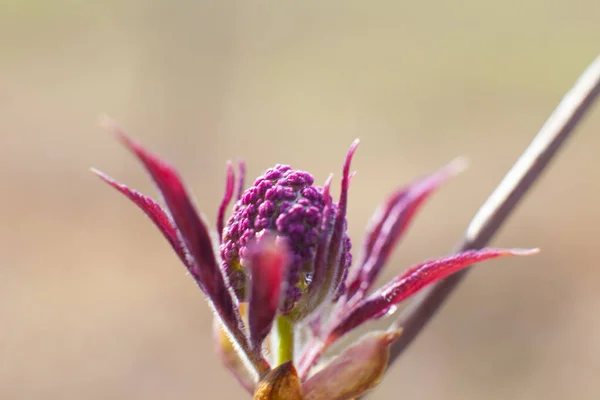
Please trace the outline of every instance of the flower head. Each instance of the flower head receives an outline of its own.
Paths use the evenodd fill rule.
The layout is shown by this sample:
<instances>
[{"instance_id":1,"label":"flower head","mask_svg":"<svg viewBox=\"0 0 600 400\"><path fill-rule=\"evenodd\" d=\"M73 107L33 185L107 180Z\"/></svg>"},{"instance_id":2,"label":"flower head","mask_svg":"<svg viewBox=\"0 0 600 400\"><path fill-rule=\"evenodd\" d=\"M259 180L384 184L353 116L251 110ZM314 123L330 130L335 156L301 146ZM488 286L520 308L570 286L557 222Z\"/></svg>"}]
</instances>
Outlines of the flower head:
<instances>
[{"instance_id":1,"label":"flower head","mask_svg":"<svg viewBox=\"0 0 600 400\"><path fill-rule=\"evenodd\" d=\"M291 166L279 164L269 169L248 188L243 193L233 209L233 213L223 232L223 239L220 249L223 269L236 293L238 300L243 301L245 296L249 247L256 239L269 232L288 241L290 254L286 280L286 290L279 310L286 315L291 313L303 294L311 284L315 270L316 255L320 237L329 237L334 229L333 219L324 222L325 211L334 216L337 207L330 195L321 186L314 186L314 178L309 173L292 169ZM351 242L345 231L344 222L344 234L340 257L341 266L340 271L347 271L351 261Z\"/></svg>"},{"instance_id":2,"label":"flower head","mask_svg":"<svg viewBox=\"0 0 600 400\"><path fill-rule=\"evenodd\" d=\"M241 164L232 216L225 222L226 209L234 196L235 176L232 165L228 164L225 191L217 216L218 252L206 224L197 212L179 176L172 167L130 139L117 126L111 126L119 138L140 160L155 182L164 199L165 208L150 198L124 186L95 170L100 177L135 203L158 227L206 296L215 313L215 336L217 349L224 363L244 387L257 399L344 399L357 397L378 384L386 370L390 344L399 336L400 331L369 333L329 362L315 369L328 347L350 331L369 321L393 313L397 305L424 287L475 263L500 256L532 254L535 250L486 249L469 251L422 263L408 269L378 289L372 291L373 285L417 210L437 187L460 169L460 163L452 163L440 171L393 192L376 211L367 230L359 262L352 267L351 243L346 231L346 213L350 180L350 165L359 141L354 142L348 151L342 170L340 197L336 203L330 194L331 176L319 187L310 174L280 163L269 169L248 188L244 190L244 163Z\"/></svg>"}]
</instances>

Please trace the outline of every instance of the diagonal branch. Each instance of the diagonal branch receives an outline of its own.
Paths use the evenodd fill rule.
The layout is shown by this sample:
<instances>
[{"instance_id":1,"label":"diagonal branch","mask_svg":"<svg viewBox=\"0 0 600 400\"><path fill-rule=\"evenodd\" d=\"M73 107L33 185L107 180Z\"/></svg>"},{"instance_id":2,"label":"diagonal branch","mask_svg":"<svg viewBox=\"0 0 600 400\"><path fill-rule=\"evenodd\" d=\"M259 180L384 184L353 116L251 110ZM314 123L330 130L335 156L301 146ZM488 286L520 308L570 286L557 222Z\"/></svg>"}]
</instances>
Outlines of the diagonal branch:
<instances>
[{"instance_id":1,"label":"diagonal branch","mask_svg":"<svg viewBox=\"0 0 600 400\"><path fill-rule=\"evenodd\" d=\"M563 98L531 143L473 218L467 229L463 240L458 247L462 251L472 249L480 249L486 245L506 220L515 207L533 185L584 116L600 93L600 56L598 56L580 77L572 88ZM397 359L415 338L469 271L468 269L455 274L417 294L412 302L392 325L391 329L403 328L403 335L391 346L390 365Z\"/></svg>"}]
</instances>

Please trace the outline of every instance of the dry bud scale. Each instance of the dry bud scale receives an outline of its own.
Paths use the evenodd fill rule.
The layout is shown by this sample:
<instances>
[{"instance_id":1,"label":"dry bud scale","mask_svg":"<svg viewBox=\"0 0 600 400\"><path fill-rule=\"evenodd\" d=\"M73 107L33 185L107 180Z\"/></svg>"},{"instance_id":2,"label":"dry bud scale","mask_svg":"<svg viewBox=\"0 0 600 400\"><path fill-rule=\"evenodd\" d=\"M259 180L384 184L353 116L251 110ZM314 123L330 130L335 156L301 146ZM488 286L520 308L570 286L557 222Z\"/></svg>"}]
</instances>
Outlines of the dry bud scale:
<instances>
[{"instance_id":1,"label":"dry bud scale","mask_svg":"<svg viewBox=\"0 0 600 400\"><path fill-rule=\"evenodd\" d=\"M111 129L125 146L138 158L154 181L164 200L165 207L148 197L120 184L101 172L93 171L136 204L161 231L205 295L215 315L214 337L219 354L224 364L254 399L344 400L359 397L380 382L387 367L390 346L401 331L380 331L368 333L331 360L323 363L322 354L337 340L364 323L393 313L397 305L424 287L475 263L503 256L533 254L536 250L485 249L469 251L425 262L410 268L378 289L373 290L373 285L418 209L433 191L462 168L462 162L454 162L441 170L393 192L375 212L367 229L359 262L352 265L351 242L347 232L346 214L351 173L351 162L358 145L358 140L351 145L343 164L340 197L336 203L330 194L332 175L319 187L309 173L293 169L287 165L278 165L268 170L249 187L244 189L244 164L240 164L237 182L232 164L227 165L225 193L217 214L217 235L213 235L193 204L181 179L174 168L131 139L117 125L111 124ZM226 211L232 199L235 203L231 217L226 221Z\"/></svg>"}]
</instances>

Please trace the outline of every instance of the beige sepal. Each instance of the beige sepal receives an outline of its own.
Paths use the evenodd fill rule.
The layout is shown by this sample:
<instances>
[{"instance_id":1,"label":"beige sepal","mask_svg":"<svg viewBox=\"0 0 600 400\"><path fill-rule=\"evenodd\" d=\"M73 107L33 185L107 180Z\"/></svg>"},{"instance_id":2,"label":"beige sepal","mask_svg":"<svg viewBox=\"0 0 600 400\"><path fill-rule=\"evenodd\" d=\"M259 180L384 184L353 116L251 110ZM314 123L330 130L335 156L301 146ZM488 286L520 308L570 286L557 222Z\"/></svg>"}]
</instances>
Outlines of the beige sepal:
<instances>
[{"instance_id":1,"label":"beige sepal","mask_svg":"<svg viewBox=\"0 0 600 400\"><path fill-rule=\"evenodd\" d=\"M242 386L251 394L253 393L257 382L240 357L229 337L223 328L219 318L215 317L213 323L213 335L218 355L225 366L235 377ZM245 304L240 304L240 312L244 317L246 313Z\"/></svg>"},{"instance_id":2,"label":"beige sepal","mask_svg":"<svg viewBox=\"0 0 600 400\"><path fill-rule=\"evenodd\" d=\"M302 384L302 390L306 400L350 400L360 396L377 385L383 377L388 365L390 344L400 336L401 330L383 332L379 331L366 334L356 343L347 348L339 355L331 360L330 363Z\"/></svg>"}]
</instances>

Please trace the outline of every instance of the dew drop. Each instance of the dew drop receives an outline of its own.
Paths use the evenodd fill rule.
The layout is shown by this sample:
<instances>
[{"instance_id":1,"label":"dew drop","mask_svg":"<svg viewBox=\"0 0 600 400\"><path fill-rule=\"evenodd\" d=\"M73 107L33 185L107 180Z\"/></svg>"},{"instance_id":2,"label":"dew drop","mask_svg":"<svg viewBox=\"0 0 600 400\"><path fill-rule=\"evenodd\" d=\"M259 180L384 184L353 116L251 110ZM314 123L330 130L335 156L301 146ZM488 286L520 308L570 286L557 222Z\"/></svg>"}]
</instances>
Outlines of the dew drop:
<instances>
[{"instance_id":1,"label":"dew drop","mask_svg":"<svg viewBox=\"0 0 600 400\"><path fill-rule=\"evenodd\" d=\"M398 308L396 305L391 305L384 315L385 316L390 316L396 312Z\"/></svg>"},{"instance_id":2,"label":"dew drop","mask_svg":"<svg viewBox=\"0 0 600 400\"><path fill-rule=\"evenodd\" d=\"M313 273L311 272L307 272L305 275L305 279L306 285L310 285L313 279Z\"/></svg>"}]
</instances>

